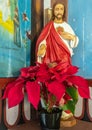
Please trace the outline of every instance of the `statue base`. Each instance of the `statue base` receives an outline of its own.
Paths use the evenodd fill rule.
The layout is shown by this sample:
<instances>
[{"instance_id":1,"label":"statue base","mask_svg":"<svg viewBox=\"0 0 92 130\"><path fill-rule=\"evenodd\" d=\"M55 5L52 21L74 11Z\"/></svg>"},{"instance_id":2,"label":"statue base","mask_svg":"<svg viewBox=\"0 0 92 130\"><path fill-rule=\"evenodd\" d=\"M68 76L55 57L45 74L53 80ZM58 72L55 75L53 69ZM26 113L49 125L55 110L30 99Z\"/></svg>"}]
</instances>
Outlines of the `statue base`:
<instances>
[{"instance_id":1,"label":"statue base","mask_svg":"<svg viewBox=\"0 0 92 130\"><path fill-rule=\"evenodd\" d=\"M61 119L60 123L60 127L71 127L75 125L76 125L77 122L75 118L73 116L65 120Z\"/></svg>"}]
</instances>

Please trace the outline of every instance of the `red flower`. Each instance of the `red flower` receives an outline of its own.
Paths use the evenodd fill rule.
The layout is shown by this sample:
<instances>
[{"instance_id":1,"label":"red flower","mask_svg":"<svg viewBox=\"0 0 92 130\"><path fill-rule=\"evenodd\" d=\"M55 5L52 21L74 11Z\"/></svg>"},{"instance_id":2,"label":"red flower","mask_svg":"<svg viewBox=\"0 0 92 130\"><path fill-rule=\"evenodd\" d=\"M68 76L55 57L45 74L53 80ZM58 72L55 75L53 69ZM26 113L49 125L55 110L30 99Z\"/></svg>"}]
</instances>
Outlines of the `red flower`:
<instances>
[{"instance_id":1,"label":"red flower","mask_svg":"<svg viewBox=\"0 0 92 130\"><path fill-rule=\"evenodd\" d=\"M40 64L40 66L36 76L38 81L40 82L44 82L50 80L51 76L51 75L49 71L49 67L45 64Z\"/></svg>"},{"instance_id":2,"label":"red flower","mask_svg":"<svg viewBox=\"0 0 92 130\"><path fill-rule=\"evenodd\" d=\"M46 85L48 89L48 91L49 91L54 95L55 95L58 101L61 101L59 100L63 97L66 90L64 85L60 83L56 80L51 82L50 82L46 84Z\"/></svg>"},{"instance_id":3,"label":"red flower","mask_svg":"<svg viewBox=\"0 0 92 130\"><path fill-rule=\"evenodd\" d=\"M24 68L23 67L20 71L21 73L21 77L32 79L36 76L37 71L39 70L39 66L32 66Z\"/></svg>"},{"instance_id":4,"label":"red flower","mask_svg":"<svg viewBox=\"0 0 92 130\"><path fill-rule=\"evenodd\" d=\"M18 79L13 82L8 84L5 91L3 98L8 98L9 107L12 107L18 104L23 100L24 96L23 89L27 91L28 97L29 102L37 109L40 101L43 97L43 101L45 102L46 109L50 112L52 108L53 110L53 106L59 106L59 101L60 103L62 97L64 100L65 108L65 110L67 106L73 113L75 108L75 106L76 101L77 103L77 92L75 91L78 91L81 97L86 98L90 98L88 82L82 77L74 75L77 73L78 69L78 67L70 65L66 63L58 63L56 67L51 68L46 64L41 64L37 63L37 65L24 68L21 69L21 73ZM70 92L73 91L73 93ZM74 108L70 108L73 107L74 107ZM74 97L75 95L76 97ZM75 89L72 89L73 88ZM72 103L72 106L71 105Z\"/></svg>"},{"instance_id":5,"label":"red flower","mask_svg":"<svg viewBox=\"0 0 92 130\"><path fill-rule=\"evenodd\" d=\"M28 81L26 85L27 95L28 93L28 99L29 101L34 107L36 110L38 107L38 106L40 99L40 83L39 85L36 81L32 82Z\"/></svg>"},{"instance_id":6,"label":"red flower","mask_svg":"<svg viewBox=\"0 0 92 130\"><path fill-rule=\"evenodd\" d=\"M81 97L86 98L90 98L89 86L88 85L87 80L86 80L83 78L79 76L71 76L67 78L67 81L72 83L72 84L76 85L76 86L78 89L78 91Z\"/></svg>"},{"instance_id":7,"label":"red flower","mask_svg":"<svg viewBox=\"0 0 92 130\"><path fill-rule=\"evenodd\" d=\"M17 80L12 82L7 85L4 95L3 94L3 99L6 98L8 98L8 104L9 108L15 106L21 102L23 100L24 96L23 92L24 84L25 81L21 78L19 77Z\"/></svg>"}]
</instances>

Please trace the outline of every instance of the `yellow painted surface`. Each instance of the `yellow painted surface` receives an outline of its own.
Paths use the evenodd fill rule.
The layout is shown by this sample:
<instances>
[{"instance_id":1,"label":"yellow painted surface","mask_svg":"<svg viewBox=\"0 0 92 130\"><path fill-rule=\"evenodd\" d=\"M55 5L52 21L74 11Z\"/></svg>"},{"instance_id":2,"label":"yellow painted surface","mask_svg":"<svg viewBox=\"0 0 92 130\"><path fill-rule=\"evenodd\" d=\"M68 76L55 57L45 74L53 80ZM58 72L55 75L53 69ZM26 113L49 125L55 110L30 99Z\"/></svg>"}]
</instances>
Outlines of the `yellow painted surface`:
<instances>
[{"instance_id":1,"label":"yellow painted surface","mask_svg":"<svg viewBox=\"0 0 92 130\"><path fill-rule=\"evenodd\" d=\"M5 21L3 21L2 16L2 12L0 10L0 26L1 26L5 29L9 31L9 32L13 34L14 32L14 26L13 22L10 18L10 17Z\"/></svg>"}]
</instances>

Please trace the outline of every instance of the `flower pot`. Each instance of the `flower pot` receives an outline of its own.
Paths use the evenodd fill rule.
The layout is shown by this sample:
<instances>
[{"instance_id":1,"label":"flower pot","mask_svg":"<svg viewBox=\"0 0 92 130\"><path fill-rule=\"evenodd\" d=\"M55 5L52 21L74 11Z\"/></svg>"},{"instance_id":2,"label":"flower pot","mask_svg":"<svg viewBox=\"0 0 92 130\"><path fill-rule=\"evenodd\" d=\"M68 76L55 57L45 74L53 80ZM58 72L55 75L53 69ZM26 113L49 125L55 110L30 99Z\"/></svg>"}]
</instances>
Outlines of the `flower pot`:
<instances>
[{"instance_id":1,"label":"flower pot","mask_svg":"<svg viewBox=\"0 0 92 130\"><path fill-rule=\"evenodd\" d=\"M45 112L40 112L39 116L40 120L40 125L42 130L59 130L60 126L60 121L61 113L63 113L59 110L60 111L49 112L51 113Z\"/></svg>"}]
</instances>

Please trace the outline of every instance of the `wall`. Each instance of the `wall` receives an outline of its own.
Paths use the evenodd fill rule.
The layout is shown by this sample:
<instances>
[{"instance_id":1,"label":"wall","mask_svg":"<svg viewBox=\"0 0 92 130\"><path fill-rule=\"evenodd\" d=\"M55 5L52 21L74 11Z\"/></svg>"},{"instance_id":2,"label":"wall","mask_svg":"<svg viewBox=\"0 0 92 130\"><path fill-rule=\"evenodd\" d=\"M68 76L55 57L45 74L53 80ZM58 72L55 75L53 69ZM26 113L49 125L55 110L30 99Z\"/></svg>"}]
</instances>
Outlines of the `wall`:
<instances>
[{"instance_id":1,"label":"wall","mask_svg":"<svg viewBox=\"0 0 92 130\"><path fill-rule=\"evenodd\" d=\"M79 71L79 75L81 75L88 79L92 79L92 73L91 69L92 63L92 55L91 57L92 53L92 24L91 26L92 20L92 10L91 6L92 4L92 0L75 0L77 1L72 0L68 0L68 21L74 29L79 38L79 43L78 47L73 51L75 51L75 55L73 57L73 64L77 65L77 67L78 65L80 69Z\"/></svg>"}]
</instances>

